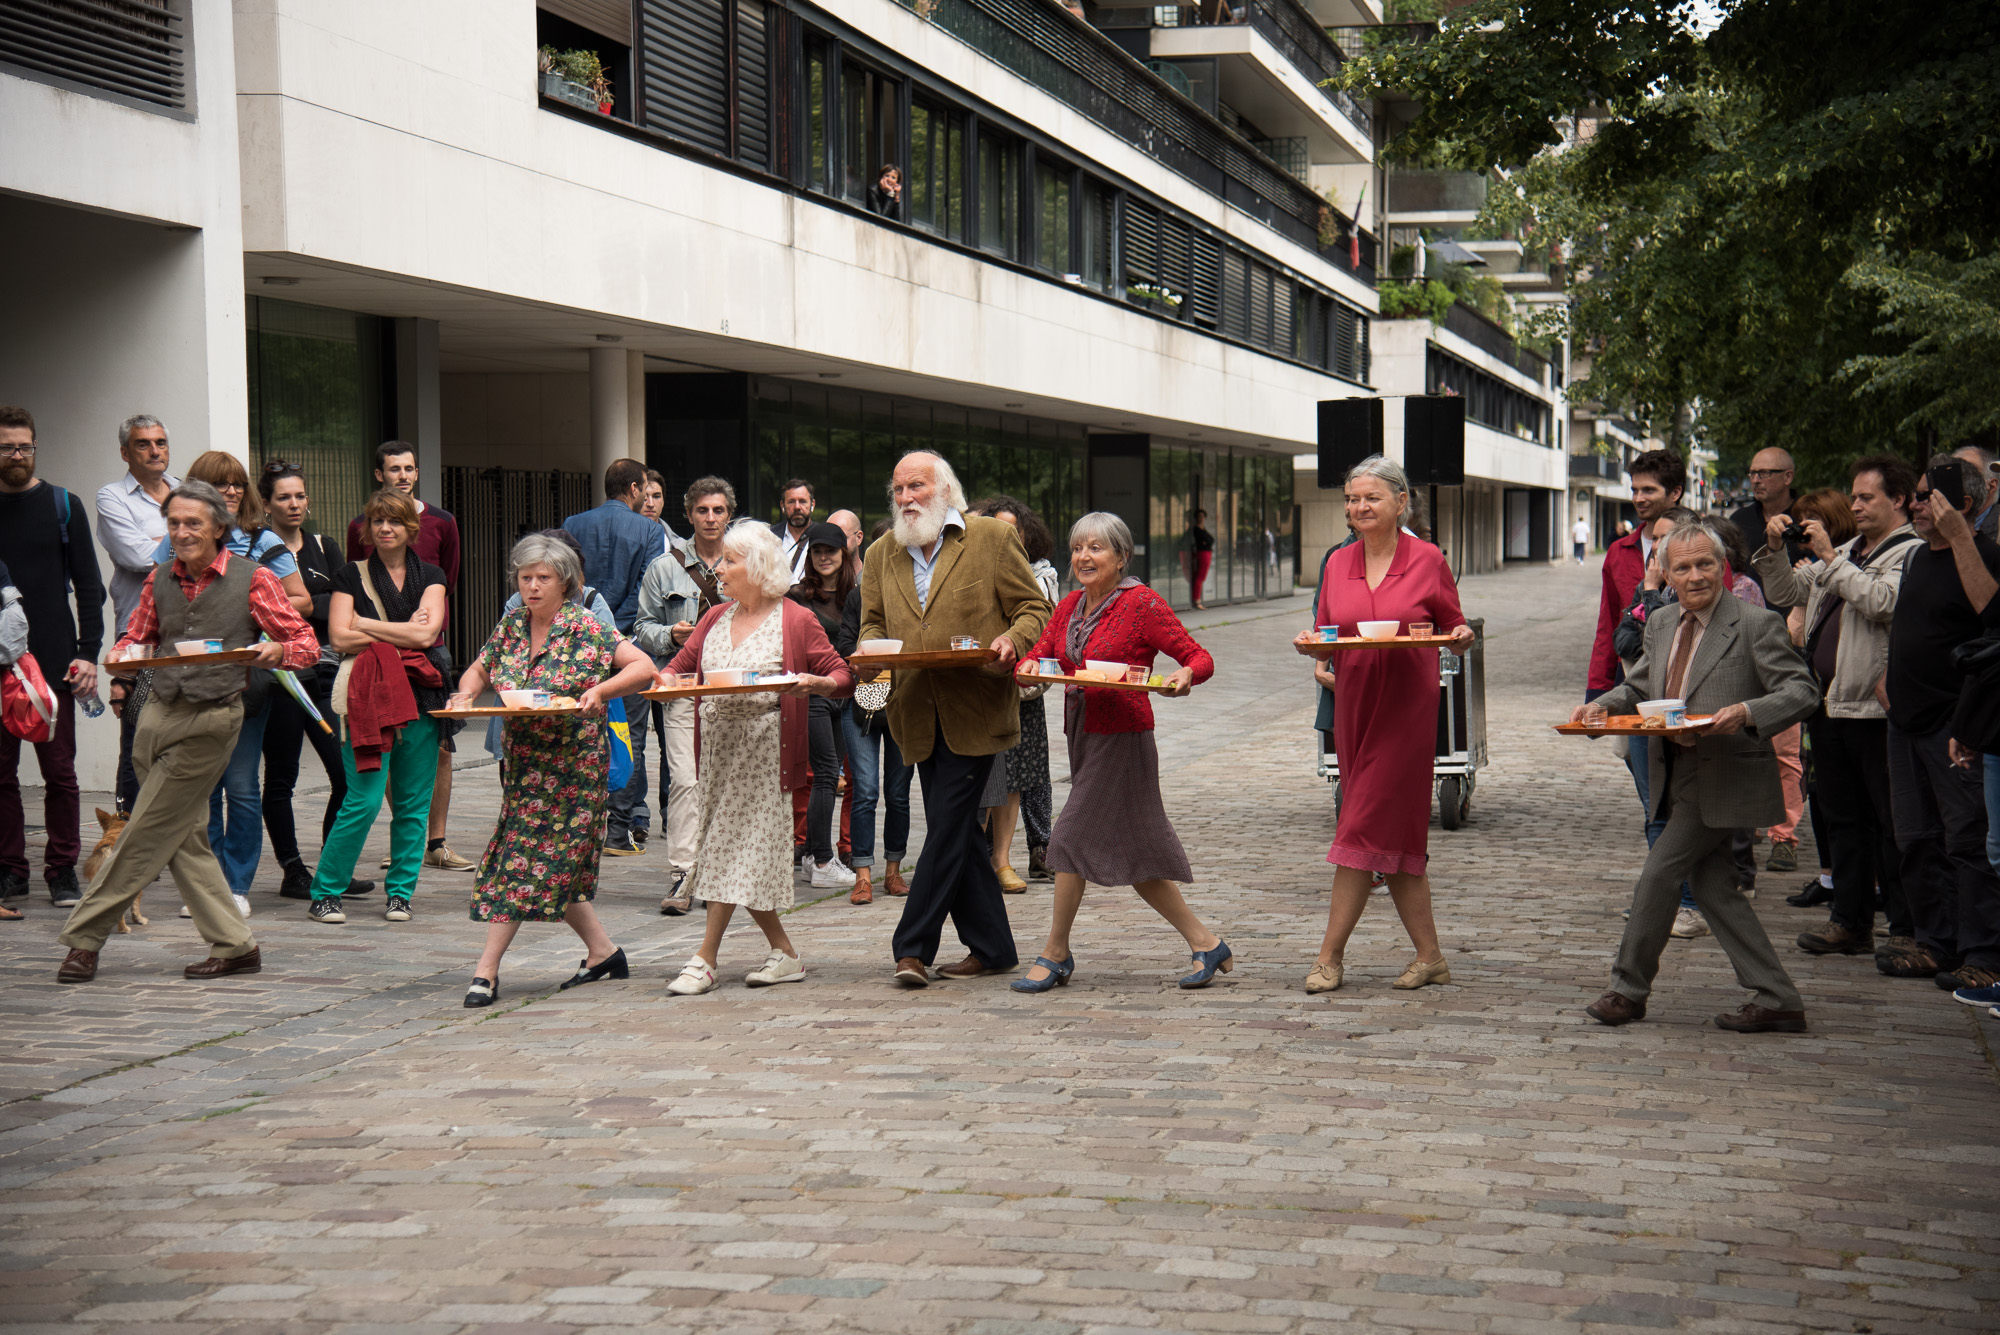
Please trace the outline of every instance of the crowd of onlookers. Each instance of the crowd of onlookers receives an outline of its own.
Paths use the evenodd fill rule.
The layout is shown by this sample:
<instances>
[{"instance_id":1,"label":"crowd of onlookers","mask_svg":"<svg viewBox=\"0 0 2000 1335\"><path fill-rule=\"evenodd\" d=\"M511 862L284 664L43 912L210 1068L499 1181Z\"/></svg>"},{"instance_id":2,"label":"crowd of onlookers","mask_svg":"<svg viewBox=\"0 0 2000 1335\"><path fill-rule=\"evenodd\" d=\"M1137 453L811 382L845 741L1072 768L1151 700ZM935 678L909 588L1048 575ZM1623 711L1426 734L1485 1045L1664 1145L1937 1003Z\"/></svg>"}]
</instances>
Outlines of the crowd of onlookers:
<instances>
[{"instance_id":1,"label":"crowd of onlookers","mask_svg":"<svg viewBox=\"0 0 2000 1335\"><path fill-rule=\"evenodd\" d=\"M1736 883L1746 896L1757 890L1757 842L1768 843L1763 871L1789 874L1799 868L1800 826L1812 829L1819 863L1786 902L1801 909L1827 908L1827 920L1798 934L1797 948L1815 955L1870 955L1885 976L1933 979L1963 1002L2000 1013L2000 598L1996 598L2000 472L1990 451L1970 446L1928 459L1921 471L1888 454L1854 460L1847 488L1795 492L1793 460L1780 448L1757 452L1746 476L1752 499L1711 527L1725 547L1728 595L1779 614L1821 697L1812 716L1767 739L1778 759L1785 802L1782 822L1733 835ZM1637 525L1606 548L1587 699L1609 692L1640 657L1645 619L1675 597L1660 560L1662 539L1682 525L1712 523L1681 507L1686 467L1677 453L1656 449L1629 465ZM1652 846L1667 823L1648 789L1651 751L1661 739L1622 738ZM1711 928L1686 889L1671 932L1682 939L1708 935Z\"/></svg>"},{"instance_id":2,"label":"crowd of onlookers","mask_svg":"<svg viewBox=\"0 0 2000 1335\"><path fill-rule=\"evenodd\" d=\"M188 482L212 485L230 520L218 549L268 572L318 644L317 662L248 676L241 726L208 802L207 839L244 917L266 837L282 871L278 895L307 902L313 920L335 925L377 882L348 872L385 802L392 827L391 856L382 860L384 917L408 920L419 870L472 871L476 862L453 851L446 836L460 723L428 717L457 678L443 639L462 570L461 536L453 515L419 498L415 447L388 440L374 454L375 495L346 525L312 515L308 479L300 466L273 459L252 476L236 455L208 450L178 473L164 423L142 414L121 423L116 444L127 471L98 491L94 507L38 475L34 417L22 407L0 407L0 672L37 670L49 684L46 735L0 730L0 917L17 918L31 881L18 771L23 740L34 747L45 791L43 879L55 908L76 906L85 851L76 768L77 713L114 712L121 739L114 812L99 814L114 837L140 800L133 742L154 688L154 672L100 673L105 646L124 636L158 568L177 568L166 512L169 498ZM603 502L548 532L573 554L586 582L570 599L663 665L719 601L716 565L739 504L734 486L720 476L697 479L681 497L686 533L669 523L663 475L626 458L606 470ZM881 890L906 894L911 774L866 688L859 699L811 700L810 788L793 792L795 859L815 887L847 890L853 903L869 903L876 887L877 809L883 810ZM620 702L632 776L608 802L602 851L620 857L646 853L657 805L665 855L663 912L686 912L698 806L694 701L650 702L634 697ZM792 579L790 597L812 611L843 654L852 653L858 627L863 527L850 510L817 521L813 484L794 478L780 489L781 520L771 526ZM1039 699L1021 711L1032 732L996 771L982 802L990 820L996 874L1009 893L1026 889L1009 856L1015 829L1026 832L1028 878L1049 879L1043 860L1053 816L1045 728ZM374 688L349 698L350 675L377 643L401 658L419 713L377 748L368 741ZM971 508L1014 525L1047 596L1054 598L1053 539L1039 515L1012 497L994 496ZM318 868L307 861L292 813L302 758L309 744L327 779ZM103 616L107 567L114 621L108 638ZM484 734L487 751L501 753L498 721Z\"/></svg>"}]
</instances>

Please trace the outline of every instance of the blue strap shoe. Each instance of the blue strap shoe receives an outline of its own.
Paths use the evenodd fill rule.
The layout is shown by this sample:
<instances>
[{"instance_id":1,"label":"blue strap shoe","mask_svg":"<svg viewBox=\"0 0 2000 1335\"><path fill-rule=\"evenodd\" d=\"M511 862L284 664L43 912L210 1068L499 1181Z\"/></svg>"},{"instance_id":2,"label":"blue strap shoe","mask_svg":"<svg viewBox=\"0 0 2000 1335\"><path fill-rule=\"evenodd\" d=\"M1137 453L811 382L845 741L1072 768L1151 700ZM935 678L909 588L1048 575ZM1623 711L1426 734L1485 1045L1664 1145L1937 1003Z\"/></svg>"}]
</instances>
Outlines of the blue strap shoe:
<instances>
[{"instance_id":1,"label":"blue strap shoe","mask_svg":"<svg viewBox=\"0 0 2000 1335\"><path fill-rule=\"evenodd\" d=\"M1037 957L1033 964L1049 971L1049 976L1041 980L1034 980L1024 977L1013 980L1010 984L1011 989L1023 993L1044 993L1060 985L1065 985L1074 971L1075 963L1073 953L1069 958L1059 963L1044 957Z\"/></svg>"},{"instance_id":2,"label":"blue strap shoe","mask_svg":"<svg viewBox=\"0 0 2000 1335\"><path fill-rule=\"evenodd\" d=\"M1178 985L1183 989L1193 989L1207 986L1217 971L1228 972L1233 969L1233 953L1227 942L1219 940L1217 946L1205 952L1193 952L1191 958L1198 967L1196 971L1181 978Z\"/></svg>"}]
</instances>

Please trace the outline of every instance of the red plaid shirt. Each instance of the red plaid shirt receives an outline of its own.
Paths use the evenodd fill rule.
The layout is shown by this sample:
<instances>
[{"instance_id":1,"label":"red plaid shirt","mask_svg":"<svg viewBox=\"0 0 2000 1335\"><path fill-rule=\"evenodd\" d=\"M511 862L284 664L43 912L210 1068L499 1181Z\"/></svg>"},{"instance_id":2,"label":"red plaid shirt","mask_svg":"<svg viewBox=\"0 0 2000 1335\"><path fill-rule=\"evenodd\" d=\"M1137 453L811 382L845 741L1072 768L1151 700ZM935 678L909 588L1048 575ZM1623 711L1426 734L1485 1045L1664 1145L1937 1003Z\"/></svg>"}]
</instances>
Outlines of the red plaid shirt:
<instances>
[{"instance_id":1,"label":"red plaid shirt","mask_svg":"<svg viewBox=\"0 0 2000 1335\"><path fill-rule=\"evenodd\" d=\"M293 609L279 579L267 568L260 566L253 572L249 600L253 620L275 641L285 647L281 667L297 670L312 666L319 657L319 644L309 624ZM152 578L145 580L138 604L113 652L120 652L133 643L157 644L158 625ZM189 576L182 561L176 558L170 569L190 603L224 573L233 555L225 549L219 549L214 561L197 576Z\"/></svg>"}]
</instances>

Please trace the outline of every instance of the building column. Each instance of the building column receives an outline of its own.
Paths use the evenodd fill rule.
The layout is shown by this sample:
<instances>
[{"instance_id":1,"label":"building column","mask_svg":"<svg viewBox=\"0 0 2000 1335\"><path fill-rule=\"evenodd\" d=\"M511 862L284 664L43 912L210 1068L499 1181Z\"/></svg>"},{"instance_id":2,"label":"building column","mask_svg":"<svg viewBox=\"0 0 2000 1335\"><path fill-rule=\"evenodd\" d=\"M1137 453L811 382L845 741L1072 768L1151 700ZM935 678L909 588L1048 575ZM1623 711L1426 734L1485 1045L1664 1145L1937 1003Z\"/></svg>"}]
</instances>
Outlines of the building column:
<instances>
[{"instance_id":1,"label":"building column","mask_svg":"<svg viewBox=\"0 0 2000 1335\"><path fill-rule=\"evenodd\" d=\"M431 319L397 318L394 322L396 404L394 410L396 437L415 446L419 472L416 493L427 504L442 506L441 417L439 367L439 322Z\"/></svg>"},{"instance_id":2,"label":"building column","mask_svg":"<svg viewBox=\"0 0 2000 1335\"><path fill-rule=\"evenodd\" d=\"M590 405L592 470L598 485L611 464L622 458L635 457L631 447L631 392L630 357L627 350L617 347L590 348Z\"/></svg>"},{"instance_id":3,"label":"building column","mask_svg":"<svg viewBox=\"0 0 2000 1335\"><path fill-rule=\"evenodd\" d=\"M642 462L649 462L647 455L648 439L646 425L646 388L644 354L637 350L627 350L627 447L631 457Z\"/></svg>"}]
</instances>

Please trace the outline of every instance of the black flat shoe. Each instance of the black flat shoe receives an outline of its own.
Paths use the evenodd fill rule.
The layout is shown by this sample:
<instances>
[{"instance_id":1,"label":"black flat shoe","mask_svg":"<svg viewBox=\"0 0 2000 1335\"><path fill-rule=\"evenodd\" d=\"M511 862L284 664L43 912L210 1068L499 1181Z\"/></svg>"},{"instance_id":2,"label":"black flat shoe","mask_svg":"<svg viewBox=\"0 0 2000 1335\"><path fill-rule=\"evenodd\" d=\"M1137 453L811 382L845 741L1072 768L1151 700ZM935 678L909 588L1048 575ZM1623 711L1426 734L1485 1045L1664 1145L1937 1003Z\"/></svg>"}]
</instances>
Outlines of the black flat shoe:
<instances>
[{"instance_id":1,"label":"black flat shoe","mask_svg":"<svg viewBox=\"0 0 2000 1335\"><path fill-rule=\"evenodd\" d=\"M1805 908L1819 907L1831 903L1834 896L1833 890L1821 884L1816 877L1806 883L1802 890L1786 897L1786 903L1794 907Z\"/></svg>"},{"instance_id":2,"label":"black flat shoe","mask_svg":"<svg viewBox=\"0 0 2000 1335\"><path fill-rule=\"evenodd\" d=\"M496 981L475 976L464 999L464 1008L482 1008L492 1005L499 997L499 990Z\"/></svg>"},{"instance_id":3,"label":"black flat shoe","mask_svg":"<svg viewBox=\"0 0 2000 1335\"><path fill-rule=\"evenodd\" d=\"M591 967L586 961L581 961L579 969L572 977L560 984L558 990L565 990L578 985L594 982L608 977L621 980L629 978L629 968L627 958L622 948L617 948L613 954L597 965Z\"/></svg>"},{"instance_id":4,"label":"black flat shoe","mask_svg":"<svg viewBox=\"0 0 2000 1335\"><path fill-rule=\"evenodd\" d=\"M373 893L376 888L376 882L372 880L351 879L349 887L345 893L350 896L365 896Z\"/></svg>"}]
</instances>

